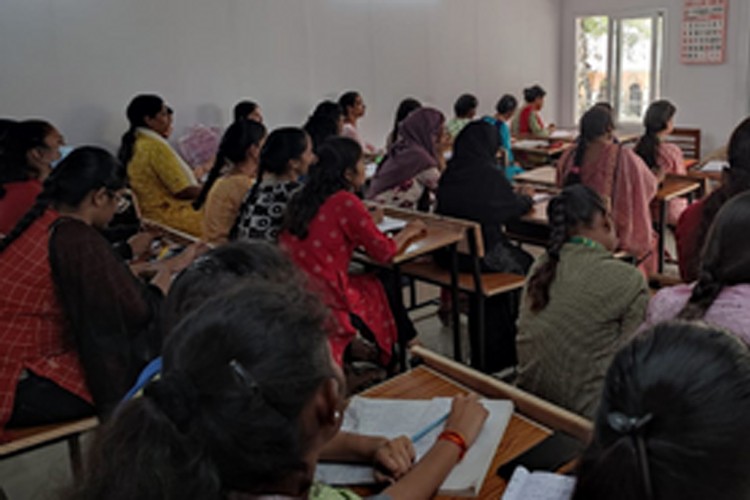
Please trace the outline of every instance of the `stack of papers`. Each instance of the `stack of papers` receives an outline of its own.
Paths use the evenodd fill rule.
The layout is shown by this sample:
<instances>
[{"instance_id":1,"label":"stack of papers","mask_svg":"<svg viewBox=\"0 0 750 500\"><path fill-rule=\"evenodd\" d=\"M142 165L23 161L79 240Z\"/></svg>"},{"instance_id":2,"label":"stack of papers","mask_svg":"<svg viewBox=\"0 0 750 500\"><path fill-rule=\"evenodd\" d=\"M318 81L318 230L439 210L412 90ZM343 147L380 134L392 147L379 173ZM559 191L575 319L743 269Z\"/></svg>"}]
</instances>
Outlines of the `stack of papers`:
<instances>
[{"instance_id":1,"label":"stack of papers","mask_svg":"<svg viewBox=\"0 0 750 500\"><path fill-rule=\"evenodd\" d=\"M384 233L400 231L402 229L407 225L407 221L387 216L384 216L382 221L376 225L379 230Z\"/></svg>"},{"instance_id":2,"label":"stack of papers","mask_svg":"<svg viewBox=\"0 0 750 500\"><path fill-rule=\"evenodd\" d=\"M360 434L385 437L391 439L405 435L411 437L417 435L451 410L452 398L435 398L431 400L397 400L354 397L345 413L341 430ZM475 496L479 493L490 465L513 412L513 402L506 400L481 400L490 413L477 439L464 458L452 471L442 484L439 495ZM370 484L374 482L372 466L367 465L337 464L318 464L315 479L327 484L341 485ZM442 422L414 443L417 459L421 459L433 445L445 426Z\"/></svg>"},{"instance_id":3,"label":"stack of papers","mask_svg":"<svg viewBox=\"0 0 750 500\"><path fill-rule=\"evenodd\" d=\"M533 149L538 149L545 148L549 145L548 141L544 140L518 140L512 145L514 148Z\"/></svg>"}]
</instances>

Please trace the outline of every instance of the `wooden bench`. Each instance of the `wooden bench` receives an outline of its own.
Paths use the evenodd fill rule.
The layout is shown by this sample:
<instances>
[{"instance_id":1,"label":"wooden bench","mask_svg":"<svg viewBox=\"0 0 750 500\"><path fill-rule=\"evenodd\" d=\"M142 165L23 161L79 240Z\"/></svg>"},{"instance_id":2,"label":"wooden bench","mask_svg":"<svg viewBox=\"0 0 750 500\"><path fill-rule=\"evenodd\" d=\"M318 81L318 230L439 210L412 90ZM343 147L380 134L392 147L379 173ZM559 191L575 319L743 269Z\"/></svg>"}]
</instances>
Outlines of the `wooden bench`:
<instances>
[{"instance_id":1,"label":"wooden bench","mask_svg":"<svg viewBox=\"0 0 750 500\"><path fill-rule=\"evenodd\" d=\"M67 441L72 473L74 478L79 479L82 468L82 462L79 438L83 433L95 429L99 423L95 416L83 419L55 424L14 429L10 429L5 432L6 441L0 444L0 461L63 441Z\"/></svg>"},{"instance_id":2,"label":"wooden bench","mask_svg":"<svg viewBox=\"0 0 750 500\"><path fill-rule=\"evenodd\" d=\"M525 283L525 276L507 273L481 273L480 260L484 255L484 250L481 227L478 223L439 215L444 221L450 221L464 228L465 237L458 245L458 253L471 257L472 271L458 273L458 289L468 294L476 306L475 317L469 316L470 332L474 332L472 340L473 351L471 357L473 367L483 369L486 365L484 310L487 298L521 289ZM448 287L451 282L451 272L431 261L406 263L402 268L404 275L439 286ZM454 359L458 360L462 359L460 341L454 333ZM458 304L453 303L454 317L456 322Z\"/></svg>"}]
</instances>

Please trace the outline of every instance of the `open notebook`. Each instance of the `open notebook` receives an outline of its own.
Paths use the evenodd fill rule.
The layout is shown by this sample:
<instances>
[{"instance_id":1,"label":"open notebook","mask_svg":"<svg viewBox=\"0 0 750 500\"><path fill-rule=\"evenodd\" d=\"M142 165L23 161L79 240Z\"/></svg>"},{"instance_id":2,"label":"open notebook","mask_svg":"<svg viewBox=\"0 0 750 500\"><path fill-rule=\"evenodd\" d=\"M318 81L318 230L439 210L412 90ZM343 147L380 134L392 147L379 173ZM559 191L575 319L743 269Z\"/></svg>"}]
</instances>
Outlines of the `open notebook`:
<instances>
[{"instance_id":1,"label":"open notebook","mask_svg":"<svg viewBox=\"0 0 750 500\"><path fill-rule=\"evenodd\" d=\"M575 486L575 478L554 473L539 471L531 472L522 466L518 466L515 470L501 500L570 500Z\"/></svg>"},{"instance_id":2,"label":"open notebook","mask_svg":"<svg viewBox=\"0 0 750 500\"><path fill-rule=\"evenodd\" d=\"M391 439L402 435L413 436L450 411L452 399L448 398L435 398L431 400L395 400L354 397L345 413L342 430L368 435L384 436ZM452 471L440 487L440 494L458 496L476 496L480 491L487 472L513 412L513 402L506 400L481 400L482 404L487 408L490 414L477 439L464 458ZM316 479L328 484L340 485L373 484L373 467L361 465L324 463L317 466ZM428 451L444 427L441 423L414 444L418 460Z\"/></svg>"}]
</instances>

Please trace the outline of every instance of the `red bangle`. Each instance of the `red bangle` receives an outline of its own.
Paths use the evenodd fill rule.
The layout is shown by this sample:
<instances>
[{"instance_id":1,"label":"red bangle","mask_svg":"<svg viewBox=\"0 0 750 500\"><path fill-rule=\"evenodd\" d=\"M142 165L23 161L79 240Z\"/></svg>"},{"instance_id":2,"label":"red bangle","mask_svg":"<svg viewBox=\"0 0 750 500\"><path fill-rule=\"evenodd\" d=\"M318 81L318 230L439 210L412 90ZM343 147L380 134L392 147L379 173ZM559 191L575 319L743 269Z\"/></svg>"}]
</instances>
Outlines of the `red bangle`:
<instances>
[{"instance_id":1,"label":"red bangle","mask_svg":"<svg viewBox=\"0 0 750 500\"><path fill-rule=\"evenodd\" d=\"M453 443L459 447L460 451L459 457L459 461L461 461L467 452L468 448L466 441L462 435L458 432L450 430L445 430L438 436L438 440L445 440Z\"/></svg>"}]
</instances>

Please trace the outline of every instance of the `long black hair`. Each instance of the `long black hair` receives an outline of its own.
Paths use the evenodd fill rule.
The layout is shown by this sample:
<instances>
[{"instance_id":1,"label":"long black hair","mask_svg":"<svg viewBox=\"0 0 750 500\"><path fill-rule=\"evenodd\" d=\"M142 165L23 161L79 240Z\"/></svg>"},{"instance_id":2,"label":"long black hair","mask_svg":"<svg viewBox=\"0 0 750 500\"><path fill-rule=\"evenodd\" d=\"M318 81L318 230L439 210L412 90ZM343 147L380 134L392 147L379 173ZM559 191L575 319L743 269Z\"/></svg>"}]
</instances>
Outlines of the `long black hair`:
<instances>
[{"instance_id":1,"label":"long black hair","mask_svg":"<svg viewBox=\"0 0 750 500\"><path fill-rule=\"evenodd\" d=\"M28 162L28 153L37 148L48 148L45 140L48 135L55 131L55 127L48 122L41 120L25 120L20 122L10 122L6 124L0 148L0 198L4 198L5 192L3 185L7 183L25 181L38 176L40 172L35 172Z\"/></svg>"},{"instance_id":2,"label":"long black hair","mask_svg":"<svg viewBox=\"0 0 750 500\"><path fill-rule=\"evenodd\" d=\"M698 278L688 302L679 314L679 318L691 320L702 318L724 287L744 283L750 283L750 232L746 230L750 227L750 191L736 196L727 202L718 212L708 233L702 255Z\"/></svg>"},{"instance_id":3,"label":"long black hair","mask_svg":"<svg viewBox=\"0 0 750 500\"><path fill-rule=\"evenodd\" d=\"M533 102L538 98L546 96L546 92L541 86L537 85L534 85L523 90L524 100L529 104Z\"/></svg>"},{"instance_id":4,"label":"long black hair","mask_svg":"<svg viewBox=\"0 0 750 500\"><path fill-rule=\"evenodd\" d=\"M339 98L338 102L342 109L345 119L349 114L350 108L354 107L356 102L357 97L361 97L360 96L359 92L351 90L343 93Z\"/></svg>"},{"instance_id":5,"label":"long black hair","mask_svg":"<svg viewBox=\"0 0 750 500\"><path fill-rule=\"evenodd\" d=\"M729 168L724 171L724 177L722 185L712 193L703 203L701 221L696 235L697 248L703 248L709 229L716 215L727 200L740 193L750 190L750 117L742 121L735 129L731 135L727 149ZM697 269L699 262L692 262L692 269Z\"/></svg>"},{"instance_id":6,"label":"long black hair","mask_svg":"<svg viewBox=\"0 0 750 500\"><path fill-rule=\"evenodd\" d=\"M560 260L560 253L564 244L569 240L574 230L582 226L590 227L597 214L604 216L607 212L606 205L597 192L590 188L581 184L576 184L564 188L561 193L550 200L547 209L547 213L551 228L550 241L546 252L547 260L539 266L529 280L527 288L527 295L530 302L530 311L537 312L543 310L549 302L550 298L549 289L555 278L557 267Z\"/></svg>"},{"instance_id":7,"label":"long black hair","mask_svg":"<svg viewBox=\"0 0 750 500\"><path fill-rule=\"evenodd\" d=\"M319 149L317 162L311 169L307 182L300 192L293 197L288 204L283 228L302 240L307 237L309 224L315 216L322 205L330 196L339 191L348 189L352 186L345 176L346 171L355 171L362 156L362 149L358 142L344 137L338 137L327 140Z\"/></svg>"},{"instance_id":8,"label":"long black hair","mask_svg":"<svg viewBox=\"0 0 750 500\"><path fill-rule=\"evenodd\" d=\"M26 213L16 225L0 242L0 254L39 218L50 206L55 207L62 205L72 207L78 207L88 194L97 189L104 188L113 193L125 187L126 182L124 168L110 153L100 147L86 146L75 149L63 160L45 181L42 190L31 209Z\"/></svg>"},{"instance_id":9,"label":"long black hair","mask_svg":"<svg viewBox=\"0 0 750 500\"><path fill-rule=\"evenodd\" d=\"M336 136L340 133L339 124L343 116L343 112L339 104L330 100L326 100L318 104L312 114L305 123L303 127L310 137L315 151L324 141L330 137Z\"/></svg>"},{"instance_id":10,"label":"long black hair","mask_svg":"<svg viewBox=\"0 0 750 500\"><path fill-rule=\"evenodd\" d=\"M298 159L303 154L307 147L309 137L305 131L299 128L293 127L284 127L273 131L269 134L261 150L257 178L255 183L251 189L249 198L254 198L265 174L269 173L280 176L288 172L291 168L289 164L291 160Z\"/></svg>"},{"instance_id":11,"label":"long black hair","mask_svg":"<svg viewBox=\"0 0 750 500\"><path fill-rule=\"evenodd\" d=\"M641 335L616 354L607 372L601 401L595 420L593 438L579 463L578 478L572 500L700 500L704 499L741 500L750 498L750 479L746 472L750 459L750 432L747 416L750 411L750 358L747 347L737 339L718 329L691 322L669 322L660 324Z\"/></svg>"},{"instance_id":12,"label":"long black hair","mask_svg":"<svg viewBox=\"0 0 750 500\"><path fill-rule=\"evenodd\" d=\"M154 118L162 109L165 101L159 96L151 94L141 94L133 98L127 107L126 114L129 123L129 127L121 139L121 144L117 156L123 166L127 167L133 155L137 128L146 126L145 118Z\"/></svg>"},{"instance_id":13,"label":"long black hair","mask_svg":"<svg viewBox=\"0 0 750 500\"><path fill-rule=\"evenodd\" d=\"M495 109L498 114L503 115L507 114L516 110L518 104L517 100L514 96L509 94L504 94L498 101Z\"/></svg>"},{"instance_id":14,"label":"long black hair","mask_svg":"<svg viewBox=\"0 0 750 500\"><path fill-rule=\"evenodd\" d=\"M248 115L252 114L259 106L255 101L244 100L239 102L234 106L233 110L233 114L234 122L236 122L247 119Z\"/></svg>"},{"instance_id":15,"label":"long black hair","mask_svg":"<svg viewBox=\"0 0 750 500\"><path fill-rule=\"evenodd\" d=\"M398 137L398 128L401 122L410 114L414 111L422 107L421 102L416 99L410 97L401 101L398 107L395 115L394 124L389 136L390 144L395 143Z\"/></svg>"},{"instance_id":16,"label":"long black hair","mask_svg":"<svg viewBox=\"0 0 750 500\"><path fill-rule=\"evenodd\" d=\"M580 131L573 159L573 167L569 170L564 182L565 186L581 183L581 170L585 154L591 142L615 129L611 113L600 107L594 106L587 111L582 117L580 121Z\"/></svg>"},{"instance_id":17,"label":"long black hair","mask_svg":"<svg viewBox=\"0 0 750 500\"><path fill-rule=\"evenodd\" d=\"M214 162L207 179L198 197L192 204L194 210L199 210L204 204L209 192L227 164L237 164L246 160L248 148L254 145L259 145L266 134L266 129L264 125L253 120L239 120L229 126L222 137Z\"/></svg>"},{"instance_id":18,"label":"long black hair","mask_svg":"<svg viewBox=\"0 0 750 500\"><path fill-rule=\"evenodd\" d=\"M676 112L676 107L670 102L666 100L661 100L651 103L645 115L644 120L645 133L639 140L635 147L635 152L642 158L652 171L656 171L660 168L657 163L658 149L661 141L657 134L667 129L669 122L674 116Z\"/></svg>"},{"instance_id":19,"label":"long black hair","mask_svg":"<svg viewBox=\"0 0 750 500\"><path fill-rule=\"evenodd\" d=\"M180 322L169 336L164 347L162 378L147 385L143 397L130 400L101 428L89 453L85 477L75 487L69 498L122 500L136 498L144 500L192 498L211 500L227 499L230 492L255 492L267 489L292 476L306 476L304 456L308 451L310 437L301 431L300 416L315 391L334 374L327 342L325 309L317 298L296 282L278 283L252 280L210 299Z\"/></svg>"}]
</instances>

